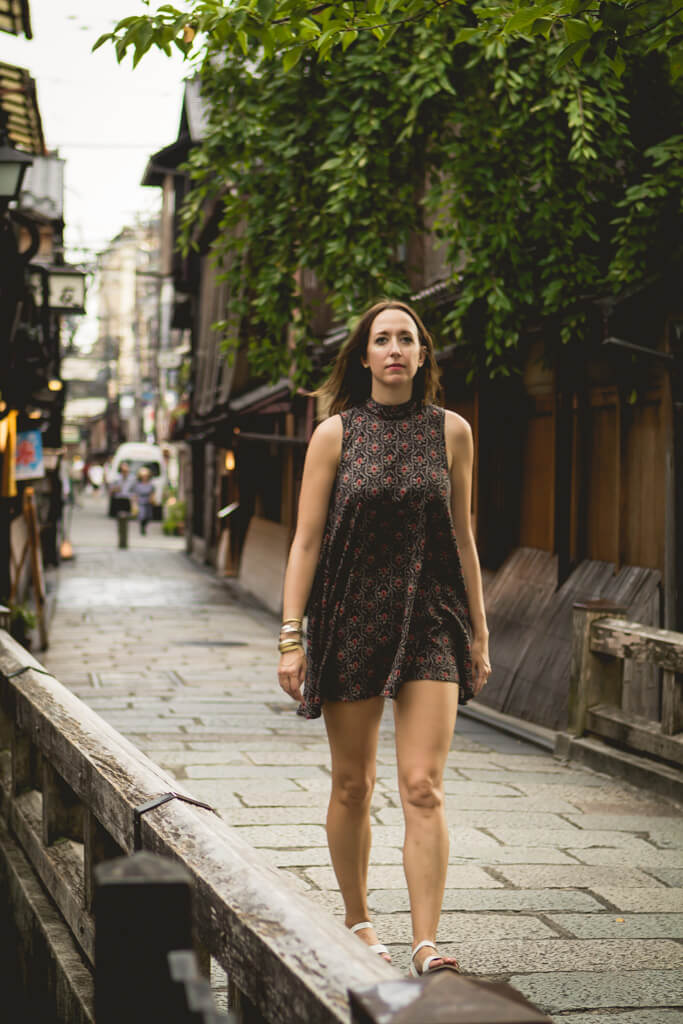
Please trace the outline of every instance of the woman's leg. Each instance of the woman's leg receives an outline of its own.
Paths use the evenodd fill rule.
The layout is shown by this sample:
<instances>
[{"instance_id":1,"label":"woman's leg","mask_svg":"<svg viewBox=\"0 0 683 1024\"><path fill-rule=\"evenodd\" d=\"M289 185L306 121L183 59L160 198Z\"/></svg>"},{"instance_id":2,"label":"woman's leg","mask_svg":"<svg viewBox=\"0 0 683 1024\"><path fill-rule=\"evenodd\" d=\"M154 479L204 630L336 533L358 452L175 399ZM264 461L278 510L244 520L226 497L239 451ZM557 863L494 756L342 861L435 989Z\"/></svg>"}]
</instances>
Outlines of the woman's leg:
<instances>
[{"instance_id":1,"label":"woman's leg","mask_svg":"<svg viewBox=\"0 0 683 1024\"><path fill-rule=\"evenodd\" d=\"M403 685L395 702L395 725L399 788L405 820L405 835L403 859L410 900L413 931L413 947L426 938L434 942L441 910L448 860L449 840L444 808L443 787L443 774L456 720L458 704L458 686L451 683L428 680L414 680ZM433 949L425 948L418 953L416 960L420 965L426 956L434 955Z\"/></svg>"},{"instance_id":2,"label":"woman's leg","mask_svg":"<svg viewBox=\"0 0 683 1024\"><path fill-rule=\"evenodd\" d=\"M377 740L385 698L377 697L353 702L323 702L323 714L331 750L332 770L332 785L327 818L327 837L332 862L345 906L345 922L348 927L368 919L367 896L367 879L371 840L370 819L370 805L375 782ZM378 942L373 929L365 929L358 936L369 944Z\"/></svg>"}]
</instances>

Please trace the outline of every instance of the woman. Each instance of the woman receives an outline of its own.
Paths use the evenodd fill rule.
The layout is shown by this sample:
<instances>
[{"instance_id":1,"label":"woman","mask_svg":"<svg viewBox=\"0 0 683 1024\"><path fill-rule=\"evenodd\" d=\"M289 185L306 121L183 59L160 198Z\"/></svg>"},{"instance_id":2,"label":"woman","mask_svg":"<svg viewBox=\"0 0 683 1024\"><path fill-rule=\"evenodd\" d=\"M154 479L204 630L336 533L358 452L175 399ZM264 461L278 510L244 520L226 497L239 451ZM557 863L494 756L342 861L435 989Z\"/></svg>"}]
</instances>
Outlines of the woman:
<instances>
[{"instance_id":1,"label":"woman","mask_svg":"<svg viewBox=\"0 0 683 1024\"><path fill-rule=\"evenodd\" d=\"M149 468L144 466L139 469L138 474L137 481L134 488L134 493L137 500L137 517L139 522L141 535L146 535L147 524L153 517L154 485L151 480L151 472Z\"/></svg>"},{"instance_id":2,"label":"woman","mask_svg":"<svg viewBox=\"0 0 683 1024\"><path fill-rule=\"evenodd\" d=\"M318 393L329 402L330 415L313 433L305 461L297 528L286 571L278 674L281 687L300 704L299 712L310 718L323 714L331 750L332 786L327 822L329 850L344 902L346 925L385 959L390 959L368 919L367 883L370 843L370 814L379 726L385 697L393 697L399 788L405 821L404 866L410 901L413 936L412 974L459 968L455 958L439 954L435 942L445 884L449 842L444 810L442 779L459 705L480 691L490 674L488 639L479 563L470 521L473 450L470 426L457 414L433 405L439 381L433 342L417 314L403 302L383 301L368 309L342 348L329 379ZM309 602L308 659L302 645L302 617Z\"/></svg>"}]
</instances>

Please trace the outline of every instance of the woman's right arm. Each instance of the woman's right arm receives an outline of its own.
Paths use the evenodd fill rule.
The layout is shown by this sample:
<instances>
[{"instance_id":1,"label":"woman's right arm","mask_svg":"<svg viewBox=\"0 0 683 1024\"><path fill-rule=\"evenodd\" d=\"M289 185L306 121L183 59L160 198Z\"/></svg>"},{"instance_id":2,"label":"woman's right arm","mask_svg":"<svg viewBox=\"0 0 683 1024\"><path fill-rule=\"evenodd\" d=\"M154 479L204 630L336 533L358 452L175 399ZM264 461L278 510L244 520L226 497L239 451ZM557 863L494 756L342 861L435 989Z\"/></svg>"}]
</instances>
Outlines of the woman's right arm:
<instances>
[{"instance_id":1,"label":"woman's right arm","mask_svg":"<svg viewBox=\"0 0 683 1024\"><path fill-rule=\"evenodd\" d=\"M343 427L341 417L334 415L320 424L311 437L305 461L299 503L296 532L290 551L284 582L283 619L303 618L317 566L332 491L341 455ZM302 650L292 650L281 655L278 670L279 684L293 699L302 702L301 686L305 678L306 660Z\"/></svg>"}]
</instances>

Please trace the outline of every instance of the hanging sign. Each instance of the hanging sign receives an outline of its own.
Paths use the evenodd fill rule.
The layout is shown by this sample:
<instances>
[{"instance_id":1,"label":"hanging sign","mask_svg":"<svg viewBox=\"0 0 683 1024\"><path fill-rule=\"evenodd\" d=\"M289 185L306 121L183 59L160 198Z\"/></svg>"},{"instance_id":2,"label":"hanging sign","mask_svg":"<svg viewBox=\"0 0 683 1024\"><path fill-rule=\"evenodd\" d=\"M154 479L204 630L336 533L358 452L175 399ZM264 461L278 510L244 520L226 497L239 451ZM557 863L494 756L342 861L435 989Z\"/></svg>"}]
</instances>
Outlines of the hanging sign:
<instances>
[{"instance_id":1,"label":"hanging sign","mask_svg":"<svg viewBox=\"0 0 683 1024\"><path fill-rule=\"evenodd\" d=\"M42 436L40 430L30 430L17 433L16 442L15 467L15 476L17 480L24 480L42 478L45 474L42 443Z\"/></svg>"}]
</instances>

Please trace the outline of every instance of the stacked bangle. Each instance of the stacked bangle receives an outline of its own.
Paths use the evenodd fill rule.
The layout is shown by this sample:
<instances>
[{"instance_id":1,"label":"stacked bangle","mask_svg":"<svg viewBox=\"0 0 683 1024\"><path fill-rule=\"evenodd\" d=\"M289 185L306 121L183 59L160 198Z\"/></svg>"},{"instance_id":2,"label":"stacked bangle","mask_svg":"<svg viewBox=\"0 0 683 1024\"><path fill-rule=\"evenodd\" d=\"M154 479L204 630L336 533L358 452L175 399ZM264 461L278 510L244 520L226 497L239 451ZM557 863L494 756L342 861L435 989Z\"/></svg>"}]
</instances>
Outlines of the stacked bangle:
<instances>
[{"instance_id":1,"label":"stacked bangle","mask_svg":"<svg viewBox=\"0 0 683 1024\"><path fill-rule=\"evenodd\" d=\"M278 647L281 654L291 650L299 649L303 650L302 638L303 632L301 618L290 618L284 620L281 627L280 636Z\"/></svg>"}]
</instances>

